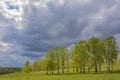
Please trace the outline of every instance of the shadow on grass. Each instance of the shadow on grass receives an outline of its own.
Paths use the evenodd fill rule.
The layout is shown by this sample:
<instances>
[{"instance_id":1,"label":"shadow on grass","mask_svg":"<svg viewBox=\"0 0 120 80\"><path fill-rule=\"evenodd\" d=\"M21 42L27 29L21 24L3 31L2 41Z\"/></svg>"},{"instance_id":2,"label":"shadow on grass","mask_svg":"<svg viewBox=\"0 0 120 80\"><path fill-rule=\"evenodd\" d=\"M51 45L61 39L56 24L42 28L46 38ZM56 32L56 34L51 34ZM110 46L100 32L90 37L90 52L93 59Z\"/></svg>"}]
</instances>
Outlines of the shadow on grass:
<instances>
[{"instance_id":1,"label":"shadow on grass","mask_svg":"<svg viewBox=\"0 0 120 80\"><path fill-rule=\"evenodd\" d=\"M46 75L78 75L83 74L81 75L88 74L114 74L119 73L120 75L120 70L115 70L117 71L109 71L111 72L107 71L97 71L99 72L89 71L91 72L86 71L86 73L74 72L67 72L63 74L62 73L58 74L57 73L51 74L43 74Z\"/></svg>"}]
</instances>

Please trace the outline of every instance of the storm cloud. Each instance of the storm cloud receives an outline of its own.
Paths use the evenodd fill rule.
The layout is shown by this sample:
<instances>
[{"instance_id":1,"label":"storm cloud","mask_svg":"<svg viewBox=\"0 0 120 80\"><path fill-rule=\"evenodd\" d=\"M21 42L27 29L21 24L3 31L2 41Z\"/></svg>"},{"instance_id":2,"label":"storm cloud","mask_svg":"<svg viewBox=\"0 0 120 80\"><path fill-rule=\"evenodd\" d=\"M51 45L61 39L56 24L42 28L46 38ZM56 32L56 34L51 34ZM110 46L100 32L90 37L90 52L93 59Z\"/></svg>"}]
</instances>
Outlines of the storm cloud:
<instances>
[{"instance_id":1,"label":"storm cloud","mask_svg":"<svg viewBox=\"0 0 120 80\"><path fill-rule=\"evenodd\" d=\"M99 0L101 1L95 0L26 0L26 2L21 1L19 2L15 2L11 3L7 2L7 3L3 1L4 5L9 6L7 7L1 7L2 9L0 15L0 33L1 31L0 38L0 54L3 55L2 62L3 60L3 64L0 64L2 67L5 61L9 61L8 65L6 64L4 65L8 66L13 61L11 57L11 53L15 60L19 61L20 65L23 65L24 61L21 60L24 59L22 60L31 59L29 60L41 59L44 54L45 51L56 46L64 46L69 47L74 44L78 41L82 39L89 39L90 37L94 37L103 38L107 36L113 36L115 37L117 42L118 42L118 46L120 46L120 38L119 40L120 34L120 10L119 12L120 6L120 1L118 0L108 0ZM7 16L8 13L10 14L11 11L12 13L11 15ZM15 66L20 66L16 64L18 63L14 63ZM8 10L9 12L5 11L4 8ZM7 50L2 51L3 49L4 48ZM4 54L5 52L7 55L6 57ZM16 13L16 16L12 14ZM6 59L8 55L9 59Z\"/></svg>"}]
</instances>

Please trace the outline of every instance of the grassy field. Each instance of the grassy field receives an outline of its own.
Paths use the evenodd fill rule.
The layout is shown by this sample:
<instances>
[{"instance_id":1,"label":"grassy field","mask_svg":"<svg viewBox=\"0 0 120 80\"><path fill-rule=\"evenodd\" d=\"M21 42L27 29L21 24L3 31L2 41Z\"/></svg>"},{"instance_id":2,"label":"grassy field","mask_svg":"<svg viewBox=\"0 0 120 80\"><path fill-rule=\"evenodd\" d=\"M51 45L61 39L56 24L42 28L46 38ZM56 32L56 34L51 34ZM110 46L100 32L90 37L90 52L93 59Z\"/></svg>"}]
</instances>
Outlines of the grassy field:
<instances>
[{"instance_id":1,"label":"grassy field","mask_svg":"<svg viewBox=\"0 0 120 80\"><path fill-rule=\"evenodd\" d=\"M63 75L55 75L57 74L53 75L46 75L46 73L44 72L33 72L35 73L31 72L33 73L27 73L29 74L23 73L18 73L10 74L2 75L0 76L0 80L120 80L120 72L110 72L112 73L104 72L95 73L93 72L89 73L87 72L86 74L74 73L66 73Z\"/></svg>"},{"instance_id":2,"label":"grassy field","mask_svg":"<svg viewBox=\"0 0 120 80\"><path fill-rule=\"evenodd\" d=\"M49 72L49 76L48 74L47 76L45 71L37 72L33 72L26 74L28 73L24 73L20 72L8 74L2 75L0 75L0 80L120 80L120 62L118 63L117 63L113 66L115 66L114 69L116 71L111 72L107 72L105 67L103 64L102 70L104 71L96 73L94 72L86 72L85 74L81 74L76 72L72 72L72 68L69 73L66 71L65 70L65 74L59 75L58 76L56 71L55 70L54 75L51 75L51 72Z\"/></svg>"}]
</instances>

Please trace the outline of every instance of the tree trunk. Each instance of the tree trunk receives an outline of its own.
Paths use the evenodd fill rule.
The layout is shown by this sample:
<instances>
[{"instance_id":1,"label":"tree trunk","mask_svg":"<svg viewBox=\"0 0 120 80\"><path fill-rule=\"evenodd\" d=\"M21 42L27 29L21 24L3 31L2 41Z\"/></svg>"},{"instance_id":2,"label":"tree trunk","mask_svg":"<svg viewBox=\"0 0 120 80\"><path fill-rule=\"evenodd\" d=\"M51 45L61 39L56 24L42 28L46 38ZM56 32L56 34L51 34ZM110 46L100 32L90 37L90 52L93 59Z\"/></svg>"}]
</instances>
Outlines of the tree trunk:
<instances>
[{"instance_id":1,"label":"tree trunk","mask_svg":"<svg viewBox=\"0 0 120 80\"><path fill-rule=\"evenodd\" d=\"M99 62L99 71L101 71L101 62Z\"/></svg>"},{"instance_id":2,"label":"tree trunk","mask_svg":"<svg viewBox=\"0 0 120 80\"><path fill-rule=\"evenodd\" d=\"M107 68L110 73L110 61L108 61L108 63Z\"/></svg>"},{"instance_id":3,"label":"tree trunk","mask_svg":"<svg viewBox=\"0 0 120 80\"><path fill-rule=\"evenodd\" d=\"M48 67L47 70L46 74L48 74Z\"/></svg>"},{"instance_id":4,"label":"tree trunk","mask_svg":"<svg viewBox=\"0 0 120 80\"><path fill-rule=\"evenodd\" d=\"M88 67L88 72L90 72L90 67Z\"/></svg>"},{"instance_id":5,"label":"tree trunk","mask_svg":"<svg viewBox=\"0 0 120 80\"><path fill-rule=\"evenodd\" d=\"M64 74L64 65L65 61L63 59L62 61L62 74Z\"/></svg>"},{"instance_id":6,"label":"tree trunk","mask_svg":"<svg viewBox=\"0 0 120 80\"><path fill-rule=\"evenodd\" d=\"M113 72L113 64L112 62L111 69Z\"/></svg>"},{"instance_id":7,"label":"tree trunk","mask_svg":"<svg viewBox=\"0 0 120 80\"><path fill-rule=\"evenodd\" d=\"M98 71L97 66L97 64L95 64L95 72L97 72Z\"/></svg>"},{"instance_id":8,"label":"tree trunk","mask_svg":"<svg viewBox=\"0 0 120 80\"><path fill-rule=\"evenodd\" d=\"M57 72L59 75L59 59L57 62Z\"/></svg>"},{"instance_id":9,"label":"tree trunk","mask_svg":"<svg viewBox=\"0 0 120 80\"><path fill-rule=\"evenodd\" d=\"M69 65L67 71L68 73L69 71Z\"/></svg>"},{"instance_id":10,"label":"tree trunk","mask_svg":"<svg viewBox=\"0 0 120 80\"><path fill-rule=\"evenodd\" d=\"M67 72L69 72L69 61L67 61Z\"/></svg>"},{"instance_id":11,"label":"tree trunk","mask_svg":"<svg viewBox=\"0 0 120 80\"><path fill-rule=\"evenodd\" d=\"M96 73L98 71L96 67L95 70Z\"/></svg>"},{"instance_id":12,"label":"tree trunk","mask_svg":"<svg viewBox=\"0 0 120 80\"><path fill-rule=\"evenodd\" d=\"M52 69L52 74L53 76L54 72Z\"/></svg>"},{"instance_id":13,"label":"tree trunk","mask_svg":"<svg viewBox=\"0 0 120 80\"><path fill-rule=\"evenodd\" d=\"M85 75L85 64L83 68L83 72Z\"/></svg>"},{"instance_id":14,"label":"tree trunk","mask_svg":"<svg viewBox=\"0 0 120 80\"><path fill-rule=\"evenodd\" d=\"M78 72L78 67L76 65L76 72Z\"/></svg>"},{"instance_id":15,"label":"tree trunk","mask_svg":"<svg viewBox=\"0 0 120 80\"><path fill-rule=\"evenodd\" d=\"M57 73L59 74L59 67L58 65L58 69Z\"/></svg>"},{"instance_id":16,"label":"tree trunk","mask_svg":"<svg viewBox=\"0 0 120 80\"><path fill-rule=\"evenodd\" d=\"M91 65L89 61L88 64L88 72L90 72Z\"/></svg>"},{"instance_id":17,"label":"tree trunk","mask_svg":"<svg viewBox=\"0 0 120 80\"><path fill-rule=\"evenodd\" d=\"M113 60L111 63L111 69L113 72Z\"/></svg>"},{"instance_id":18,"label":"tree trunk","mask_svg":"<svg viewBox=\"0 0 120 80\"><path fill-rule=\"evenodd\" d=\"M80 73L82 73L82 66L80 66Z\"/></svg>"},{"instance_id":19,"label":"tree trunk","mask_svg":"<svg viewBox=\"0 0 120 80\"><path fill-rule=\"evenodd\" d=\"M73 73L75 70L74 69L74 65L73 68Z\"/></svg>"},{"instance_id":20,"label":"tree trunk","mask_svg":"<svg viewBox=\"0 0 120 80\"><path fill-rule=\"evenodd\" d=\"M62 72L64 75L64 66L62 66Z\"/></svg>"}]
</instances>

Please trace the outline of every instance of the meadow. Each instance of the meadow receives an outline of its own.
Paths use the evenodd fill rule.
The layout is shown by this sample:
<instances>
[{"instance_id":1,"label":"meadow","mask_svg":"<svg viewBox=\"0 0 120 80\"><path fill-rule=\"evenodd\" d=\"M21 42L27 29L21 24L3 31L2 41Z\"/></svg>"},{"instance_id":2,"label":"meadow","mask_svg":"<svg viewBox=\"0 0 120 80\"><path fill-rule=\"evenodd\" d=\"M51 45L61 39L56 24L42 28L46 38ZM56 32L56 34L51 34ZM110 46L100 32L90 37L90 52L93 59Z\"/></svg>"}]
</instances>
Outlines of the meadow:
<instances>
[{"instance_id":1,"label":"meadow","mask_svg":"<svg viewBox=\"0 0 120 80\"><path fill-rule=\"evenodd\" d=\"M105 72L101 72L95 73L93 72L89 73L87 72L86 74L74 73L70 72L72 73L67 73L60 75L54 74L56 75L49 75L51 74L47 75L46 74L43 70L43 72L33 72L26 74L28 73L20 73L22 72L17 73L2 75L0 76L0 80L120 80L120 72L109 72L111 73Z\"/></svg>"},{"instance_id":2,"label":"meadow","mask_svg":"<svg viewBox=\"0 0 120 80\"><path fill-rule=\"evenodd\" d=\"M86 73L84 74L82 74L78 72L73 72L71 68L69 72L67 72L67 71L66 69L64 74L59 74L58 76L57 71L54 71L54 75L50 74L52 73L50 71L48 75L47 76L46 71L34 72L26 73L22 72L18 72L9 74L0 75L0 80L120 80L120 62L116 62L118 63L114 64L114 71L108 72L105 67L105 65L102 66L102 71L100 71L96 73L92 70L91 72L86 71ZM62 73L61 70L60 73Z\"/></svg>"},{"instance_id":3,"label":"meadow","mask_svg":"<svg viewBox=\"0 0 120 80\"><path fill-rule=\"evenodd\" d=\"M107 65L102 65L102 70L97 72L98 73L94 72L94 67L89 73L86 68L86 73L84 74L77 72L73 72L72 67L69 71L68 73L67 70L68 69L65 69L65 73L63 74L62 75L62 70L60 70L60 74L58 76L57 71L57 70L54 71L54 75L53 76L51 71L47 72L49 73L47 76L46 71L32 72L27 73L23 72L19 72L7 74L0 75L0 80L120 80L120 61L114 64L114 70L110 72L107 71L106 66Z\"/></svg>"}]
</instances>

